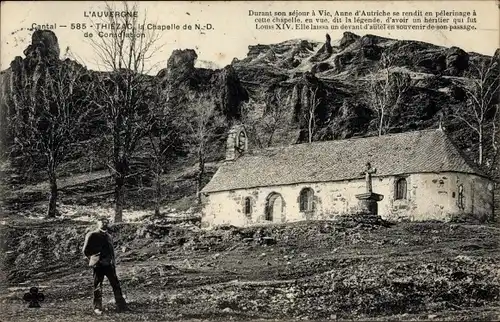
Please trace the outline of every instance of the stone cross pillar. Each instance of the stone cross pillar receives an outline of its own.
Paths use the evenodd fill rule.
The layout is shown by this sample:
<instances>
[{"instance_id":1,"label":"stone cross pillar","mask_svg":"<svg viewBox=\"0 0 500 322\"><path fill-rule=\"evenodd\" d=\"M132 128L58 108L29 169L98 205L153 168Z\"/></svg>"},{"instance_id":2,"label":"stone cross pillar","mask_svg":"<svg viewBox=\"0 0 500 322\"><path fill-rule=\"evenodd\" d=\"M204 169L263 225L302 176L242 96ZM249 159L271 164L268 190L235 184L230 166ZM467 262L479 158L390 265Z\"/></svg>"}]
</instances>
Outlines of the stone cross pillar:
<instances>
[{"instance_id":1,"label":"stone cross pillar","mask_svg":"<svg viewBox=\"0 0 500 322\"><path fill-rule=\"evenodd\" d=\"M372 174L376 173L376 168L372 168L370 162L366 162L366 167L364 171L359 174L365 177L366 192L355 196L359 200L357 213L366 216L378 216L378 207L377 203L383 199L383 195L378 194L373 192L372 185Z\"/></svg>"},{"instance_id":2,"label":"stone cross pillar","mask_svg":"<svg viewBox=\"0 0 500 322\"><path fill-rule=\"evenodd\" d=\"M367 162L366 165L366 169L360 174L365 176L366 184L366 191L367 193L371 193L373 192L372 187L372 174L375 174L377 170L376 168L372 168L370 162Z\"/></svg>"}]
</instances>

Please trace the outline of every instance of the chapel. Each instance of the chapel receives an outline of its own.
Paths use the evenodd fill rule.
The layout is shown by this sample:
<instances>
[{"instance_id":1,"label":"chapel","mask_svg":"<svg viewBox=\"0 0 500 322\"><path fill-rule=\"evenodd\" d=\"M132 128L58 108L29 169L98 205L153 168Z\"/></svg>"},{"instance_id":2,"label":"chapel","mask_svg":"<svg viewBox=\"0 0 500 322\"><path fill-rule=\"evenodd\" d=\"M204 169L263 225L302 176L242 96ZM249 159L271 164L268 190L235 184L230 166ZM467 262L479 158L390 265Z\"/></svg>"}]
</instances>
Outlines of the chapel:
<instances>
[{"instance_id":1,"label":"chapel","mask_svg":"<svg viewBox=\"0 0 500 322\"><path fill-rule=\"evenodd\" d=\"M203 197L202 222L203 228L224 225L245 226L311 220L324 220L333 219L337 216L357 213L358 201L356 196L365 191L365 179L362 172L368 162L378 170L372 176L370 189L384 197L378 204L378 214L383 219L393 221L451 220L463 216L472 216L483 221L493 215L493 182L462 154L442 128L378 136L307 143L249 151L246 134L243 126L235 126L229 132L226 148L226 158L207 185L202 189Z\"/></svg>"}]
</instances>

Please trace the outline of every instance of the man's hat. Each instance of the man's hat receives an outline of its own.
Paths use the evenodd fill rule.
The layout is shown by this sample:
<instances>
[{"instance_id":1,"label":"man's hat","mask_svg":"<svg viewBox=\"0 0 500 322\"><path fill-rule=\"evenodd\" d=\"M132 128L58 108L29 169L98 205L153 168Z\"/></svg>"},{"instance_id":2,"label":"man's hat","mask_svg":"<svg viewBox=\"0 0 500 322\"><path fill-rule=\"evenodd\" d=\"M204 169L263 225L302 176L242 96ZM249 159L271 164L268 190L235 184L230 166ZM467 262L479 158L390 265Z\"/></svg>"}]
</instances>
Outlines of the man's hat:
<instances>
[{"instance_id":1,"label":"man's hat","mask_svg":"<svg viewBox=\"0 0 500 322\"><path fill-rule=\"evenodd\" d=\"M106 216L102 215L99 215L95 217L95 221L97 222L102 221L108 221L109 223L110 219Z\"/></svg>"}]
</instances>

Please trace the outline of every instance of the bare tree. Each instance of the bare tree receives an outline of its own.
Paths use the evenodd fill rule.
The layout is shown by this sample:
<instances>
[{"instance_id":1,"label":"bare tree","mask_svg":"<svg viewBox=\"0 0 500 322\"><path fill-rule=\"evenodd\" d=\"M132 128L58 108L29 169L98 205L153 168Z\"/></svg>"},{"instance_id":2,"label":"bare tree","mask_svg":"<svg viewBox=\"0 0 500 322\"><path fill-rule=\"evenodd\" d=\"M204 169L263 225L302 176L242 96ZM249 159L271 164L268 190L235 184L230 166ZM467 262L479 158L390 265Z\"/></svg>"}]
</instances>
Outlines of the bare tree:
<instances>
[{"instance_id":1,"label":"bare tree","mask_svg":"<svg viewBox=\"0 0 500 322\"><path fill-rule=\"evenodd\" d=\"M266 103L266 108L262 122L264 130L267 135L266 146L269 147L273 144L273 141L278 130L282 129L288 122L289 114L289 101L286 95L282 89L275 91L273 96L269 97Z\"/></svg>"},{"instance_id":2,"label":"bare tree","mask_svg":"<svg viewBox=\"0 0 500 322\"><path fill-rule=\"evenodd\" d=\"M168 83L165 89L160 81L156 81L152 85L153 95L149 104L150 112L148 136L150 147L150 170L154 178L154 183L155 207L154 211L156 216L160 216L160 204L163 197L162 192L162 186L161 179L164 172L164 168L167 163L169 155L169 151L175 144L180 136L180 127L177 121L179 114L172 107L170 100L171 89Z\"/></svg>"},{"instance_id":3,"label":"bare tree","mask_svg":"<svg viewBox=\"0 0 500 322\"><path fill-rule=\"evenodd\" d=\"M139 141L148 135L148 123L150 119L147 115L149 111L143 91L145 90L147 74L153 66L148 66L150 59L162 47L156 43L160 40L160 34L155 30L147 30L140 27L146 25L146 16L141 20L137 15L125 14L123 15L110 15L99 23L93 22L94 28L99 29L104 24L112 24L116 26L127 26L127 29L110 29L115 33L113 37L95 37L89 38L92 46L99 59L104 71L97 80L100 84L97 101L103 112L103 117L106 122L107 133L104 137L108 139L111 146L109 167L114 177L115 185L115 223L123 220L124 190L126 179L131 176L129 165L130 160L136 152ZM110 4L106 4L106 11L140 12L137 5L130 6L127 2L123 2L123 6L118 10Z\"/></svg>"},{"instance_id":4,"label":"bare tree","mask_svg":"<svg viewBox=\"0 0 500 322\"><path fill-rule=\"evenodd\" d=\"M316 125L316 112L317 108L321 103L321 98L317 98L318 88L313 89L311 87L308 92L308 97L306 109L304 115L307 123L308 133L308 142L311 143Z\"/></svg>"},{"instance_id":5,"label":"bare tree","mask_svg":"<svg viewBox=\"0 0 500 322\"><path fill-rule=\"evenodd\" d=\"M272 146L278 132L286 127L290 118L291 109L289 109L289 100L282 89L280 89L262 99L266 102L259 107L256 102L250 101L242 105L242 120L246 128L249 129L253 139L259 148L263 148Z\"/></svg>"},{"instance_id":6,"label":"bare tree","mask_svg":"<svg viewBox=\"0 0 500 322\"><path fill-rule=\"evenodd\" d=\"M259 128L262 122L263 114L263 108L259 108L258 104L254 100L250 98L247 102L243 102L241 106L241 120L246 130L250 140L259 148L263 148L263 145Z\"/></svg>"},{"instance_id":7,"label":"bare tree","mask_svg":"<svg viewBox=\"0 0 500 322\"><path fill-rule=\"evenodd\" d=\"M205 166L209 143L218 137L218 130L226 126L226 120L224 116L217 108L214 99L205 94L201 94L195 97L191 96L188 103L187 116L185 125L188 131L189 142L194 147L198 163L198 169L196 183L196 192L198 204L201 204L201 190L203 182L203 177L205 173Z\"/></svg>"},{"instance_id":8,"label":"bare tree","mask_svg":"<svg viewBox=\"0 0 500 322\"><path fill-rule=\"evenodd\" d=\"M466 93L467 99L467 103L457 110L452 116L465 124L477 135L478 151L478 164L483 164L484 158L485 124L489 121L488 116L493 114L492 139L492 147L494 151L498 151L498 128L495 123L495 119L498 113L498 107L494 105L495 101L499 96L499 90L500 84L498 70L498 62L493 58L472 66L472 74L469 82L464 82L463 87Z\"/></svg>"},{"instance_id":9,"label":"bare tree","mask_svg":"<svg viewBox=\"0 0 500 322\"><path fill-rule=\"evenodd\" d=\"M71 144L77 141L79 132L84 126L89 110L85 94L91 90L91 83L86 80L87 70L77 64L65 63L56 60L49 62L39 61L31 74L24 68L12 79L11 88L11 101L16 111L10 118L14 139L14 149L28 157L35 163L44 165L49 181L50 193L47 217L56 217L58 196L57 173L58 167L65 158L70 149Z\"/></svg>"},{"instance_id":10,"label":"bare tree","mask_svg":"<svg viewBox=\"0 0 500 322\"><path fill-rule=\"evenodd\" d=\"M497 159L499 155L500 133L500 124L499 126L500 118L500 105L499 107L498 103L494 109L494 112L492 120L491 135L491 142L493 154L491 160L490 167L490 171L496 164L498 168L498 166Z\"/></svg>"},{"instance_id":11,"label":"bare tree","mask_svg":"<svg viewBox=\"0 0 500 322\"><path fill-rule=\"evenodd\" d=\"M374 74L370 75L367 94L368 106L375 112L378 121L377 124L378 135L380 136L387 133L392 127L393 118L397 110L400 109L405 92L406 93L410 86L411 79L408 74L392 71L393 63L389 53L382 55L381 64L384 70L381 77Z\"/></svg>"}]
</instances>

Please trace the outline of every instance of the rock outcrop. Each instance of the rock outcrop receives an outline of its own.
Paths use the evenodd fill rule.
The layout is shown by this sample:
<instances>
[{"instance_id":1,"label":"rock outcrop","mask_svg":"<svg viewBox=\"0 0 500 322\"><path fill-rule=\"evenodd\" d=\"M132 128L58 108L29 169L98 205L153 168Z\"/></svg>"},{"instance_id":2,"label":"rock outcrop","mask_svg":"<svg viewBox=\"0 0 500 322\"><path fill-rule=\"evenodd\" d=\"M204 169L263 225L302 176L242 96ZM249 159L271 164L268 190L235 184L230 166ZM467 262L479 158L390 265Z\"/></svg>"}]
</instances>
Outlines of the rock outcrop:
<instances>
[{"instance_id":1,"label":"rock outcrop","mask_svg":"<svg viewBox=\"0 0 500 322\"><path fill-rule=\"evenodd\" d=\"M463 50L457 47L452 47L447 50L445 59L446 61L446 65L445 74L452 76L461 76L466 69L467 71L469 60L469 55Z\"/></svg>"},{"instance_id":2,"label":"rock outcrop","mask_svg":"<svg viewBox=\"0 0 500 322\"><path fill-rule=\"evenodd\" d=\"M221 70L214 73L211 82L212 83L211 92L217 97L217 101L220 102L222 112L228 117L239 119L241 115L240 107L243 101L248 101L248 94L240 82L240 81L235 70L232 66L228 65Z\"/></svg>"},{"instance_id":3,"label":"rock outcrop","mask_svg":"<svg viewBox=\"0 0 500 322\"><path fill-rule=\"evenodd\" d=\"M333 48L331 44L331 38L329 34L327 33L325 37L326 37L325 42L322 47L318 50L316 54L311 57L310 60L312 62L322 61L327 59L331 56L333 52Z\"/></svg>"},{"instance_id":4,"label":"rock outcrop","mask_svg":"<svg viewBox=\"0 0 500 322\"><path fill-rule=\"evenodd\" d=\"M36 30L32 35L32 41L30 45L24 50L24 54L26 57L26 59L40 59L55 60L59 59L60 50L57 37L53 31L49 30Z\"/></svg>"},{"instance_id":5,"label":"rock outcrop","mask_svg":"<svg viewBox=\"0 0 500 322\"><path fill-rule=\"evenodd\" d=\"M351 32L344 32L339 44L340 48L344 49L356 41L361 37Z\"/></svg>"},{"instance_id":6,"label":"rock outcrop","mask_svg":"<svg viewBox=\"0 0 500 322\"><path fill-rule=\"evenodd\" d=\"M195 69L195 62L198 57L195 51L191 49L187 49L183 50L174 50L169 58L167 62L167 67L164 73L160 71L159 76L165 75L167 80L172 83L175 84L182 82L188 78L192 75Z\"/></svg>"}]
</instances>

